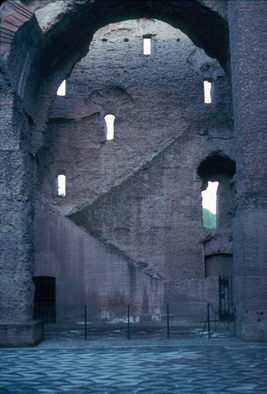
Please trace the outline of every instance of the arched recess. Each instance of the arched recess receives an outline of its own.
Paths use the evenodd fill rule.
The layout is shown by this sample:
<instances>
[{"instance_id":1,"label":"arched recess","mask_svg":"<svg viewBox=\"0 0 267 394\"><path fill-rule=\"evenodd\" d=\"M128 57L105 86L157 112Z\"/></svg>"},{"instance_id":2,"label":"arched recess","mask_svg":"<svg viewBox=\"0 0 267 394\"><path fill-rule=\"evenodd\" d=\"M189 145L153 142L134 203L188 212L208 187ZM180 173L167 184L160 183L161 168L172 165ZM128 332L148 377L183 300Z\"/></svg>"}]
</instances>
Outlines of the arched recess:
<instances>
[{"instance_id":1,"label":"arched recess","mask_svg":"<svg viewBox=\"0 0 267 394\"><path fill-rule=\"evenodd\" d=\"M206 256L205 261L205 277L216 276L231 276L233 272L232 261L232 254L222 253L217 253Z\"/></svg>"},{"instance_id":2,"label":"arched recess","mask_svg":"<svg viewBox=\"0 0 267 394\"><path fill-rule=\"evenodd\" d=\"M233 186L232 179L235 173L236 169L235 161L229 157L220 152L214 152L201 161L199 165L197 170L198 174L202 180L202 190L205 190L207 187L208 181L219 182L217 193L217 228L231 228L232 219L234 207L234 199Z\"/></svg>"},{"instance_id":3,"label":"arched recess","mask_svg":"<svg viewBox=\"0 0 267 394\"><path fill-rule=\"evenodd\" d=\"M212 178L215 180L221 174L228 175L229 177L233 177L236 168L234 160L224 154L220 152L214 152L208 156L203 160L201 162L198 168L198 175L202 178Z\"/></svg>"},{"instance_id":4,"label":"arched recess","mask_svg":"<svg viewBox=\"0 0 267 394\"><path fill-rule=\"evenodd\" d=\"M107 24L129 19L144 18L155 18L166 22L187 34L194 44L203 48L210 57L216 58L225 70L229 71L228 42L228 26L226 21L218 14L196 0L182 0L178 2L174 0L146 0L141 2L133 0L108 0L104 2L100 0L91 1L85 0L77 2L71 0L67 2L49 4L50 8L51 20L47 16L46 7L42 8L46 21L46 25L41 15L37 16L39 20L34 16L19 28L12 43L12 48L8 60L9 76L22 100L28 114L33 118L37 131L42 131L45 125L47 111L56 93L57 88L64 78L69 75L74 65L87 53L89 45L96 30ZM36 145L42 142L37 138ZM39 146L31 149L36 151ZM70 35L69 32L76 32Z\"/></svg>"},{"instance_id":5,"label":"arched recess","mask_svg":"<svg viewBox=\"0 0 267 394\"><path fill-rule=\"evenodd\" d=\"M198 167L198 174L202 180L202 190L206 189L208 181L217 182L219 183L217 191L217 221L216 229L206 237L203 241L203 245L205 269L205 277L231 277L233 274L232 237L232 221L235 209L234 196L234 184L232 180L236 170L235 161L221 152L214 152L201 161Z\"/></svg>"}]
</instances>

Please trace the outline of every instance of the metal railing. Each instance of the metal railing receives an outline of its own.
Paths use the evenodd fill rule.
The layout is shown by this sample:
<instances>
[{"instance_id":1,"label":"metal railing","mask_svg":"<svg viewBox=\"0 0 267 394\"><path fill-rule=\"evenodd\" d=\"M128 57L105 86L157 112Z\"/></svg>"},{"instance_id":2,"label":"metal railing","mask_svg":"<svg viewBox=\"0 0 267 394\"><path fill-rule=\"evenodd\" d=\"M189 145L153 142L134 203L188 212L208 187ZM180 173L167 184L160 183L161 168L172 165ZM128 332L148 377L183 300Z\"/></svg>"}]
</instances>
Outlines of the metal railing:
<instances>
[{"instance_id":1,"label":"metal railing","mask_svg":"<svg viewBox=\"0 0 267 394\"><path fill-rule=\"evenodd\" d=\"M221 310L219 306L219 311L216 311L216 309L211 303L207 303L207 315L200 337L202 337L207 333L208 338L211 338L220 327L222 326L228 331L229 331L232 336L236 336L235 329L235 320L233 312L229 315L221 315ZM226 316L230 316L227 320Z\"/></svg>"},{"instance_id":2,"label":"metal railing","mask_svg":"<svg viewBox=\"0 0 267 394\"><path fill-rule=\"evenodd\" d=\"M131 330L130 311L130 306L128 303L126 306L126 323L127 339L130 340L131 338ZM170 327L170 311L169 304L167 304L166 307L166 335L167 339L170 339L170 332L171 334ZM87 340L88 338L88 310L87 305L84 305L84 339Z\"/></svg>"}]
</instances>

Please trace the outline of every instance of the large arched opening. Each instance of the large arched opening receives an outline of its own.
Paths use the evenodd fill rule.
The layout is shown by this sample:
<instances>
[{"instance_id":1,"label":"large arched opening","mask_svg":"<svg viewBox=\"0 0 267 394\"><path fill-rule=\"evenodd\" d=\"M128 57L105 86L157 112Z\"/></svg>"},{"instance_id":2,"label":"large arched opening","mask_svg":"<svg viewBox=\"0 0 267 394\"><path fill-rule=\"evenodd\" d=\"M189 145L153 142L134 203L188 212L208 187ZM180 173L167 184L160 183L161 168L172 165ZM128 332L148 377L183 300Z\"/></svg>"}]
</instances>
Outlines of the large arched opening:
<instances>
[{"instance_id":1,"label":"large arched opening","mask_svg":"<svg viewBox=\"0 0 267 394\"><path fill-rule=\"evenodd\" d=\"M154 1L148 0L143 2L112 0L103 2L86 0L78 3L70 1L66 3L51 3L39 9L36 13L36 17L32 18L18 29L12 42L12 49L8 58L9 76L27 111L31 116L45 114L50 103L56 92L56 87L71 71L75 64L79 60L87 53L89 45L95 32L100 28L110 23L137 18L152 18L161 20L182 31L189 37L196 46L203 48L207 55L217 59L222 67L229 73L229 48L227 23L220 14L212 10L195 0L177 2L173 0L165 1ZM22 47L21 42L26 42ZM76 33L70 35L70 31Z\"/></svg>"},{"instance_id":2,"label":"large arched opening","mask_svg":"<svg viewBox=\"0 0 267 394\"><path fill-rule=\"evenodd\" d=\"M37 160L42 161L46 154L49 111L54 101L58 85L70 74L76 63L87 53L89 44L96 30L109 23L140 18L153 19L160 19L181 30L199 47L203 48L208 55L218 59L219 63L227 70L228 64L228 41L227 24L219 15L196 1L186 2L158 2L146 1L141 3L135 2L107 1L104 8L100 1L91 2L69 3L66 9L59 10L59 14L54 21L40 26L34 18L21 27L15 38L11 54L9 58L10 76L14 86L18 88L18 95L21 100L20 105L28 122L29 135L23 135L22 139L26 150L37 155ZM229 112L229 103L224 104L218 100L218 108L224 108L224 117L217 121L216 112L211 116L207 116L207 108L202 111L210 127L200 127L202 131L195 133L204 140L208 136L215 135L212 148L216 149L218 145L215 141L219 125L222 133L226 131L231 136L231 126L228 118ZM91 220L91 211L80 203L80 207L75 206L74 211L63 209L73 220L76 225L87 227L83 221ZM103 92L110 102L117 97L127 102L130 98L119 88ZM143 179L148 178L148 171L152 174L154 170L145 160L139 170L137 184ZM123 223L118 226L116 236L128 243L127 236L129 230ZM168 246L170 252L166 259L172 262L170 266L168 276L175 268L175 255L172 242ZM137 260L140 265L138 269L147 273L155 273L147 263L141 260L140 255ZM193 172L194 167L193 162L189 164L181 152L183 163L179 164L186 173L188 169ZM161 230L159 225L152 225L154 233L169 231L165 223ZM213 68L204 63L202 71L202 79ZM207 154L208 148L204 151L199 151L194 159L197 162ZM95 233L100 240L104 233L95 226L90 224L90 228L95 227ZM107 202L103 196L104 201L98 200L94 208L97 213L97 204L102 203L101 207L106 207ZM32 48L30 48L29 31L35 36ZM28 39L22 52L20 42L25 40L26 35ZM97 106L101 103L101 97L94 97ZM69 38L69 31L77 31L77 33ZM185 211L185 221L190 220L186 215L194 215ZM201 267L197 267L197 275L201 276ZM182 296L186 297L188 289L184 288ZM115 206L117 201L113 194L111 198ZM185 278L189 268L185 265L184 268ZM222 82L219 74L218 84ZM174 154L170 147L170 156ZM193 308L197 311L197 302ZM136 260L129 258L130 263ZM19 65L23 68L23 72L19 69ZM57 169L62 173L63 168ZM139 194L139 201L143 197ZM159 279L163 272L159 272ZM148 237L153 237L151 232ZM174 208L176 202L172 202ZM94 225L95 216L92 221ZM218 70L213 70L216 74Z\"/></svg>"}]
</instances>

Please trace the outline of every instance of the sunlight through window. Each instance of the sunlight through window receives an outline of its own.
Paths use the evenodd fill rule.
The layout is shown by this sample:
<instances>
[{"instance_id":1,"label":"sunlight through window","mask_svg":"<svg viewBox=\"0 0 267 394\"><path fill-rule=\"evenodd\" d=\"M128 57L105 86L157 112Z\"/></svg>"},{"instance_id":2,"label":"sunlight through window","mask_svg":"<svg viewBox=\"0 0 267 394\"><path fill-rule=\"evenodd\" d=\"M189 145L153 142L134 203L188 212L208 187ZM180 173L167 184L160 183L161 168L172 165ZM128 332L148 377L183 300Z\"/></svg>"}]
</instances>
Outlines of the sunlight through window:
<instances>
[{"instance_id":1,"label":"sunlight through window","mask_svg":"<svg viewBox=\"0 0 267 394\"><path fill-rule=\"evenodd\" d=\"M143 54L146 55L151 55L151 38L143 38Z\"/></svg>"},{"instance_id":2,"label":"sunlight through window","mask_svg":"<svg viewBox=\"0 0 267 394\"><path fill-rule=\"evenodd\" d=\"M209 228L216 228L216 215L217 195L217 191L219 183L220 182L210 182L209 180L207 189L201 193L202 197L202 203L203 223L204 227Z\"/></svg>"},{"instance_id":3,"label":"sunlight through window","mask_svg":"<svg viewBox=\"0 0 267 394\"><path fill-rule=\"evenodd\" d=\"M62 174L59 174L57 178L57 193L59 197L65 197L66 195L66 176Z\"/></svg>"},{"instance_id":4,"label":"sunlight through window","mask_svg":"<svg viewBox=\"0 0 267 394\"><path fill-rule=\"evenodd\" d=\"M204 82L204 102L208 104L210 104L212 102L211 97L211 82L210 82L206 80Z\"/></svg>"},{"instance_id":5,"label":"sunlight through window","mask_svg":"<svg viewBox=\"0 0 267 394\"><path fill-rule=\"evenodd\" d=\"M59 87L57 91L57 95L60 96L65 96L66 94L66 80L64 80Z\"/></svg>"},{"instance_id":6,"label":"sunlight through window","mask_svg":"<svg viewBox=\"0 0 267 394\"><path fill-rule=\"evenodd\" d=\"M105 116L106 128L106 140L113 140L114 138L114 124L115 116L111 114L109 114Z\"/></svg>"}]
</instances>

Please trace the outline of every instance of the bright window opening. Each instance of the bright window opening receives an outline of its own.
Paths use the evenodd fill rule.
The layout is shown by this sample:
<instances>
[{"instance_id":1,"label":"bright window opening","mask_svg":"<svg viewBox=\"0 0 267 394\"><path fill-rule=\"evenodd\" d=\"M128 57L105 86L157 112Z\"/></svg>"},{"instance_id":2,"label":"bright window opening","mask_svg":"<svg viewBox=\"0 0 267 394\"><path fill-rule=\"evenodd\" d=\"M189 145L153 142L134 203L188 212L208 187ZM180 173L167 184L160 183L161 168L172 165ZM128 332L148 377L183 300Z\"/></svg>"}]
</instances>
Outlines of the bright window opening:
<instances>
[{"instance_id":1,"label":"bright window opening","mask_svg":"<svg viewBox=\"0 0 267 394\"><path fill-rule=\"evenodd\" d=\"M60 96L65 96L66 94L66 80L64 80L59 87L57 91L57 95Z\"/></svg>"},{"instance_id":2,"label":"bright window opening","mask_svg":"<svg viewBox=\"0 0 267 394\"><path fill-rule=\"evenodd\" d=\"M66 176L62 174L59 174L57 178L57 195L60 197L65 197L66 195Z\"/></svg>"},{"instance_id":3,"label":"bright window opening","mask_svg":"<svg viewBox=\"0 0 267 394\"><path fill-rule=\"evenodd\" d=\"M212 85L210 81L205 80L204 83L204 101L206 104L210 104L212 102L211 97L211 85Z\"/></svg>"},{"instance_id":4,"label":"bright window opening","mask_svg":"<svg viewBox=\"0 0 267 394\"><path fill-rule=\"evenodd\" d=\"M151 38L143 38L143 54L146 55L151 55Z\"/></svg>"},{"instance_id":5,"label":"bright window opening","mask_svg":"<svg viewBox=\"0 0 267 394\"><path fill-rule=\"evenodd\" d=\"M216 217L217 195L217 191L219 183L220 182L210 182L209 180L207 189L201 193L202 197L202 209L203 223L204 227L209 228L216 228Z\"/></svg>"},{"instance_id":6,"label":"bright window opening","mask_svg":"<svg viewBox=\"0 0 267 394\"><path fill-rule=\"evenodd\" d=\"M109 114L105 116L106 128L106 140L113 140L114 138L114 124L115 116L111 114Z\"/></svg>"}]
</instances>

